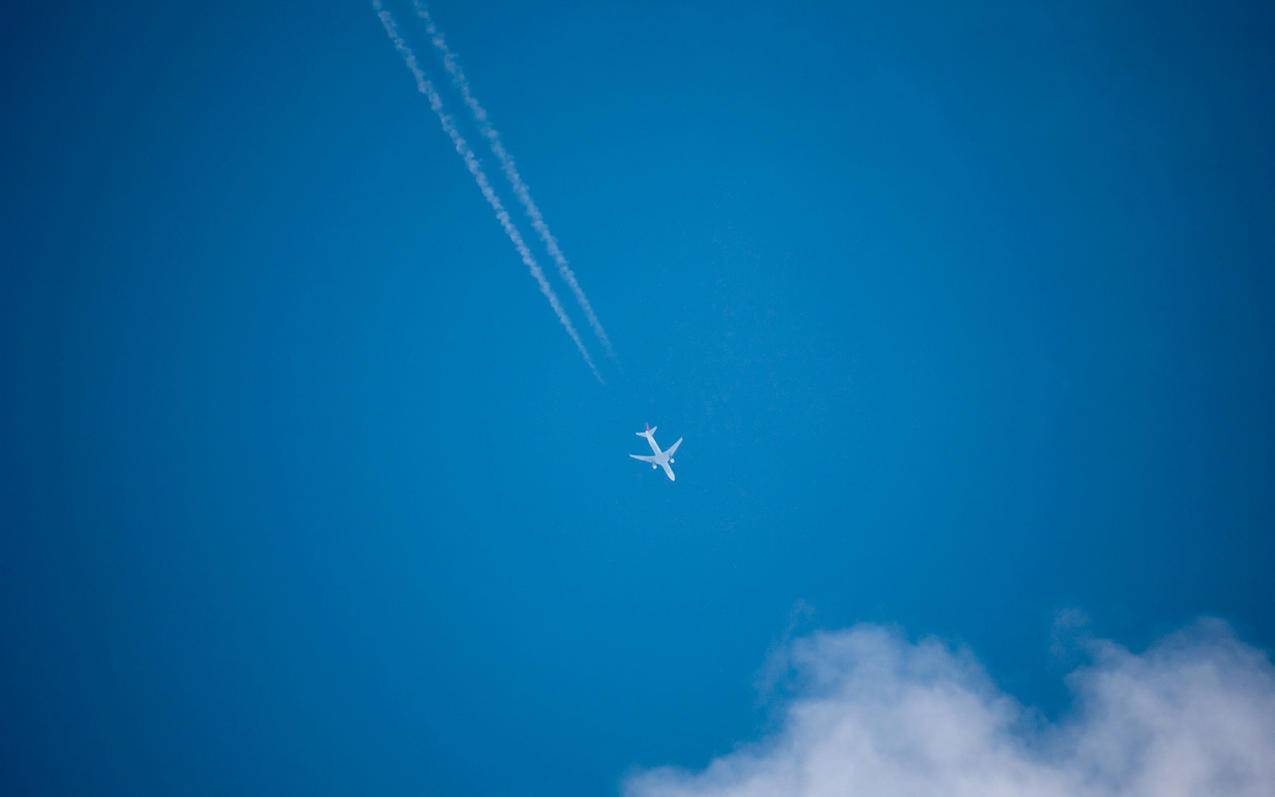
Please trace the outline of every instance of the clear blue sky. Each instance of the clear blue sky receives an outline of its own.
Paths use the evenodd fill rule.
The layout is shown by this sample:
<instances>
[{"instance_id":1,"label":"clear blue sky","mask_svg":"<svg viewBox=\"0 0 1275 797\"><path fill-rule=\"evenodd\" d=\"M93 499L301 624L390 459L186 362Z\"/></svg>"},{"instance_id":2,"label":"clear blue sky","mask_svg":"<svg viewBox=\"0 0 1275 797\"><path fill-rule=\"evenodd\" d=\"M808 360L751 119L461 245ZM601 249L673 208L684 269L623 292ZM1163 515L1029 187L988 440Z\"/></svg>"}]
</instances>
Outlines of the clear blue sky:
<instances>
[{"instance_id":1,"label":"clear blue sky","mask_svg":"<svg viewBox=\"0 0 1275 797\"><path fill-rule=\"evenodd\" d=\"M1007 692L1049 714L1066 711L1065 666L1049 650L1055 614L1080 608L1101 634L1137 648L1203 614L1224 618L1253 646L1274 649L1275 289L1275 20L1262 3L902 4L703 2L439 2L432 7L615 342L624 369L595 384L527 275L366 4L144 4L11 10L1 50L6 99L0 337L3 354L0 754L5 794L610 794L635 767L701 764L764 731L771 710L755 686L767 655L787 633L876 621L966 644ZM666 443L684 435L675 485L627 458L648 420ZM432 76L447 81L403 4L390 2Z\"/></svg>"}]
</instances>

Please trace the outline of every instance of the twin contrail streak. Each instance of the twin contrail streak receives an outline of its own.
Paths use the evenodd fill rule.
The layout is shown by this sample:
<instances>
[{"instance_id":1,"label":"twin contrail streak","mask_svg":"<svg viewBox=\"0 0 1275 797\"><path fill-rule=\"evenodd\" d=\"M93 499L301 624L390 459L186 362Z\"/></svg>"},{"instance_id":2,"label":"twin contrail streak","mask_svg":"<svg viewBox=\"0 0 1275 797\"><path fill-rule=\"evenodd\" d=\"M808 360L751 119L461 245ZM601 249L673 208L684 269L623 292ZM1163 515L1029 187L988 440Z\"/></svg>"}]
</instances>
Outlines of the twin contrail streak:
<instances>
[{"instance_id":1,"label":"twin contrail streak","mask_svg":"<svg viewBox=\"0 0 1275 797\"><path fill-rule=\"evenodd\" d=\"M392 14L383 7L382 0L372 0L372 6L383 26L389 39L414 78L418 92L427 98L429 105L455 148L515 249L594 376L602 383L602 377L557 296L493 188L472 150L451 119L444 111L441 97L418 64L415 54L402 37Z\"/></svg>"},{"instance_id":2,"label":"twin contrail streak","mask_svg":"<svg viewBox=\"0 0 1275 797\"><path fill-rule=\"evenodd\" d=\"M415 11L423 22L433 45L442 58L444 67L470 110L482 134L488 141L492 152L500 163L503 172L564 281L569 286L590 326L610 357L614 360L616 356L610 340L595 313L587 297L531 195L529 188L521 176L512 157L505 148L499 134L490 121L485 109L476 98L456 56L435 24L422 0L413 0Z\"/></svg>"}]
</instances>

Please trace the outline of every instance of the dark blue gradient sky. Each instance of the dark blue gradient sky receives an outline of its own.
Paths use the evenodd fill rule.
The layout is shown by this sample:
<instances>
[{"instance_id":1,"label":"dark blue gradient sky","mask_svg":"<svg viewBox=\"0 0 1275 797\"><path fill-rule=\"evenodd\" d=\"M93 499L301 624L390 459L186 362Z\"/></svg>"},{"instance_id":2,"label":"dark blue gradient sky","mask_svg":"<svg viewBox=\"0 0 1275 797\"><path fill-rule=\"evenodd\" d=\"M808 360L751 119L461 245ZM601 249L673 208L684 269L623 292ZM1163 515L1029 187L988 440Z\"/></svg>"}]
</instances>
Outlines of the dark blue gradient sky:
<instances>
[{"instance_id":1,"label":"dark blue gradient sky","mask_svg":"<svg viewBox=\"0 0 1275 797\"><path fill-rule=\"evenodd\" d=\"M763 730L772 711L755 686L767 656L788 632L877 621L967 644L1006 691L1049 714L1066 711L1065 662L1049 650L1055 615L1072 607L1088 614L1095 632L1138 648L1203 614L1221 617L1258 648L1274 649L1275 289L1275 21L1266 3L862 4L705 2L440 2L433 7L614 340L624 367L597 386L561 331L364 3L154 4L12 9L3 28L5 254L0 272L2 505L0 544L0 791L6 794L609 794L635 766L700 764ZM645 420L682 444L676 485L626 458ZM443 74L403 4L390 3L439 85Z\"/></svg>"}]
</instances>

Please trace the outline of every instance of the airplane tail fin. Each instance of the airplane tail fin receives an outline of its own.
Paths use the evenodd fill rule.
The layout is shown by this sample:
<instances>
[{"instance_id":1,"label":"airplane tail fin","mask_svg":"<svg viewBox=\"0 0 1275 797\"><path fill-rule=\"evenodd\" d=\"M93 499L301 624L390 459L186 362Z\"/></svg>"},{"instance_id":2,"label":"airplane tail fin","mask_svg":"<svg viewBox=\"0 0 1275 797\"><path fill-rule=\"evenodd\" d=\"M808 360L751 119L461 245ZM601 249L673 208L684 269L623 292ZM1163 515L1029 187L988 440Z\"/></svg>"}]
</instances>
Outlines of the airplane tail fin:
<instances>
[{"instance_id":1,"label":"airplane tail fin","mask_svg":"<svg viewBox=\"0 0 1275 797\"><path fill-rule=\"evenodd\" d=\"M636 436L644 437L648 437L656 431L657 427L652 427L647 424L645 431L636 433L635 432Z\"/></svg>"}]
</instances>

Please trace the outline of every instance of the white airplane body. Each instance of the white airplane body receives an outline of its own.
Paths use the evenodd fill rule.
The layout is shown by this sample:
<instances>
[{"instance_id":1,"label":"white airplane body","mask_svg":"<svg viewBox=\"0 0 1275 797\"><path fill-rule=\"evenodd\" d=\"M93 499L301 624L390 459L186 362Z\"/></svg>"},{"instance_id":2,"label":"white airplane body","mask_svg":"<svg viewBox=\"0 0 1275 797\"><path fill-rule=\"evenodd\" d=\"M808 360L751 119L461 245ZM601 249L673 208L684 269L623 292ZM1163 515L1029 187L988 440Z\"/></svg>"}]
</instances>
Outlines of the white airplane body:
<instances>
[{"instance_id":1,"label":"white airplane body","mask_svg":"<svg viewBox=\"0 0 1275 797\"><path fill-rule=\"evenodd\" d=\"M654 438L655 427L647 425L644 432L634 433L640 437L644 437L648 442L653 452L651 456L629 454L631 458L651 464L652 469L662 467L669 480L675 482L675 475L670 466L674 461L673 456L684 438L679 438L668 450L661 450Z\"/></svg>"}]
</instances>

